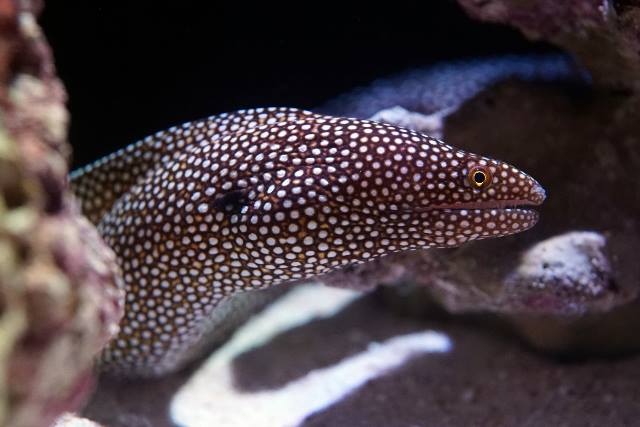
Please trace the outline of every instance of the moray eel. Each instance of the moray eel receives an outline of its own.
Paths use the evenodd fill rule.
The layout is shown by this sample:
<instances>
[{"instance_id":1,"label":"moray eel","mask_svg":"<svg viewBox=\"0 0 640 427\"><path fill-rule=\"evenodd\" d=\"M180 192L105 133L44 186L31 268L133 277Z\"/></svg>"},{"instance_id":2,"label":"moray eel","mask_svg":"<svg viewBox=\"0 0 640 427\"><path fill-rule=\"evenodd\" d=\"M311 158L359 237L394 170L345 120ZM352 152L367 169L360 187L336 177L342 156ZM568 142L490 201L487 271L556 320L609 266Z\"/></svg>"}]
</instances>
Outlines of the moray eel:
<instances>
[{"instance_id":1,"label":"moray eel","mask_svg":"<svg viewBox=\"0 0 640 427\"><path fill-rule=\"evenodd\" d=\"M455 247L472 240L505 236L526 230L535 224L539 215L527 206L541 204L546 192L532 177L506 163L463 151L421 133L383 123L322 115L290 108L271 108L239 111L184 124L156 134L71 174L71 184L84 212L116 254L126 289L126 307L119 333L102 355L102 368L117 374L151 376L172 371L193 358L204 346L227 332L234 316L261 303L237 295L260 295L259 290L318 277L346 266L363 263L395 252L429 248Z\"/></svg>"}]
</instances>

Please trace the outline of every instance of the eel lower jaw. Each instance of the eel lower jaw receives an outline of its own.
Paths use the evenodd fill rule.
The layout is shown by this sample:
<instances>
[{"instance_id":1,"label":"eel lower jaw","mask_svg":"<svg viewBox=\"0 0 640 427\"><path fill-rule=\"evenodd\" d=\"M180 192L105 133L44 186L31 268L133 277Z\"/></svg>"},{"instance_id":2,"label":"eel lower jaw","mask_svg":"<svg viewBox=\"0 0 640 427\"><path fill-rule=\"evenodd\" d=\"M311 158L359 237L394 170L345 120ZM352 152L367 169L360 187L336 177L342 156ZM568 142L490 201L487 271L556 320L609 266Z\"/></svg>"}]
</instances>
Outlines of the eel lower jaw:
<instances>
[{"instance_id":1,"label":"eel lower jaw","mask_svg":"<svg viewBox=\"0 0 640 427\"><path fill-rule=\"evenodd\" d=\"M492 218L492 222L501 223L505 221L517 221L523 225L513 230L517 232L523 231L532 227L537 223L540 217L538 211L533 207L538 206L542 203L530 200L509 200L507 201L492 201L465 203L434 205L413 210L413 212L433 213L435 215L442 213L458 214L465 217L470 218L484 217L485 219Z\"/></svg>"},{"instance_id":2,"label":"eel lower jaw","mask_svg":"<svg viewBox=\"0 0 640 427\"><path fill-rule=\"evenodd\" d=\"M542 202L523 199L524 200L501 200L465 203L443 204L434 205L421 207L416 210L421 212L439 210L460 211L465 210L469 211L476 210L508 210L512 211L516 210L520 211L535 212L534 206L539 206Z\"/></svg>"}]
</instances>

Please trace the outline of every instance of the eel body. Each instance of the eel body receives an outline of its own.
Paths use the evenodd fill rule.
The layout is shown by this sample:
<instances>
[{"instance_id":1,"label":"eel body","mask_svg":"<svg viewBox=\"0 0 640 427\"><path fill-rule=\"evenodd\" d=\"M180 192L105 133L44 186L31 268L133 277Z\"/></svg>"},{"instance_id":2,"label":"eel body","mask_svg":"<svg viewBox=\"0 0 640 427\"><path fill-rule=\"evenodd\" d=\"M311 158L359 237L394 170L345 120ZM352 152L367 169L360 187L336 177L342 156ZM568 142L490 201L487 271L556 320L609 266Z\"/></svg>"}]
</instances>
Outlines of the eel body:
<instances>
[{"instance_id":1,"label":"eel body","mask_svg":"<svg viewBox=\"0 0 640 427\"><path fill-rule=\"evenodd\" d=\"M72 174L71 183L84 212L116 254L126 288L126 307L119 334L103 353L102 364L105 370L126 375L159 375L182 366L197 353L196 349L227 331L232 318L260 303L259 293L250 292L301 281L397 252L436 247L454 247L473 240L510 235L534 226L538 214L524 205L538 205L546 198L543 189L532 177L508 164L457 149L421 133L383 123L322 115L284 107L238 111L184 124L156 134Z\"/></svg>"}]
</instances>

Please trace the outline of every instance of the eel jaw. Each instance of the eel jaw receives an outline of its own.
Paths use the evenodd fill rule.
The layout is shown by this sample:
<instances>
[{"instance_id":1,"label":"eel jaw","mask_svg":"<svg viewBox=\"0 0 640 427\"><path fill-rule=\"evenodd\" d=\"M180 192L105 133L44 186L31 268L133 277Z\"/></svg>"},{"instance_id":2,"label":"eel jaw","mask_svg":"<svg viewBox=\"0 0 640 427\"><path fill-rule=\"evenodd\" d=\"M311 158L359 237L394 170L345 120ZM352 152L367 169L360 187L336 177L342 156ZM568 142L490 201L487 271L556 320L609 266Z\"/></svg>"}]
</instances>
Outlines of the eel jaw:
<instances>
[{"instance_id":1,"label":"eel jaw","mask_svg":"<svg viewBox=\"0 0 640 427\"><path fill-rule=\"evenodd\" d=\"M434 205L421 207L417 211L444 210L504 210L535 211L530 207L539 206L546 200L546 191L537 183L526 196L525 198L505 200L495 200L477 201Z\"/></svg>"},{"instance_id":2,"label":"eel jaw","mask_svg":"<svg viewBox=\"0 0 640 427\"><path fill-rule=\"evenodd\" d=\"M534 207L540 205L544 200L544 194L526 199L478 201L462 203L434 205L413 210L415 214L421 215L423 219L436 226L444 235L450 237L443 240L441 234L435 239L436 247L456 247L467 241L508 236L525 231L536 225L539 219L539 213Z\"/></svg>"},{"instance_id":3,"label":"eel jaw","mask_svg":"<svg viewBox=\"0 0 640 427\"><path fill-rule=\"evenodd\" d=\"M533 211L532 206L540 206L546 199L546 191L537 183L531 190L525 198L505 200L493 200L466 202L451 204L436 205L427 207L427 209L440 209L463 210L470 210L479 209L483 210L487 209L506 210L514 210Z\"/></svg>"}]
</instances>

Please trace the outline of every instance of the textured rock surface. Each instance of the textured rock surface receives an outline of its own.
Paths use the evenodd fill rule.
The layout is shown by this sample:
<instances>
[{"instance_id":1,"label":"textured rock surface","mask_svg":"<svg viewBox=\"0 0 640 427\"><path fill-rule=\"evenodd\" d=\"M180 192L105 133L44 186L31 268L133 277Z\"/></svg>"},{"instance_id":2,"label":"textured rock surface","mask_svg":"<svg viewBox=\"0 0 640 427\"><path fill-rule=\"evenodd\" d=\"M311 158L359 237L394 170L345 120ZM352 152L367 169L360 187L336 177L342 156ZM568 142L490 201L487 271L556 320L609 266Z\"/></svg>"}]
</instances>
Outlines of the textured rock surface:
<instances>
[{"instance_id":1,"label":"textured rock surface","mask_svg":"<svg viewBox=\"0 0 640 427\"><path fill-rule=\"evenodd\" d=\"M117 284L113 255L104 247L93 228L79 215L66 190L68 146L66 142L67 114L64 106L65 92L54 71L51 55L34 18L41 6L40 2L7 2L0 2L0 343L0 424L14 427L47 426L63 411L77 409L92 388L93 358L111 336L121 313L121 294Z\"/></svg>"},{"instance_id":2,"label":"textured rock surface","mask_svg":"<svg viewBox=\"0 0 640 427\"><path fill-rule=\"evenodd\" d=\"M597 85L638 90L640 86L640 4L634 0L460 0L458 2L466 9L471 16L483 20L511 25L519 29L529 38L547 40L571 52L590 70Z\"/></svg>"},{"instance_id":3,"label":"textured rock surface","mask_svg":"<svg viewBox=\"0 0 640 427\"><path fill-rule=\"evenodd\" d=\"M593 232L570 232L541 241L524 252L517 267L505 280L507 298L502 302L515 312L528 311L535 313L538 307L553 307L550 309L566 314L581 314L588 309L588 302L615 298L617 289L611 284L613 276L608 259L603 250L606 246L606 239L603 235ZM518 297L520 291L525 293L525 297Z\"/></svg>"},{"instance_id":4,"label":"textured rock surface","mask_svg":"<svg viewBox=\"0 0 640 427\"><path fill-rule=\"evenodd\" d=\"M85 418L81 418L75 415L71 414L65 414L56 420L55 424L51 427L100 427L100 425L96 423Z\"/></svg>"}]
</instances>

